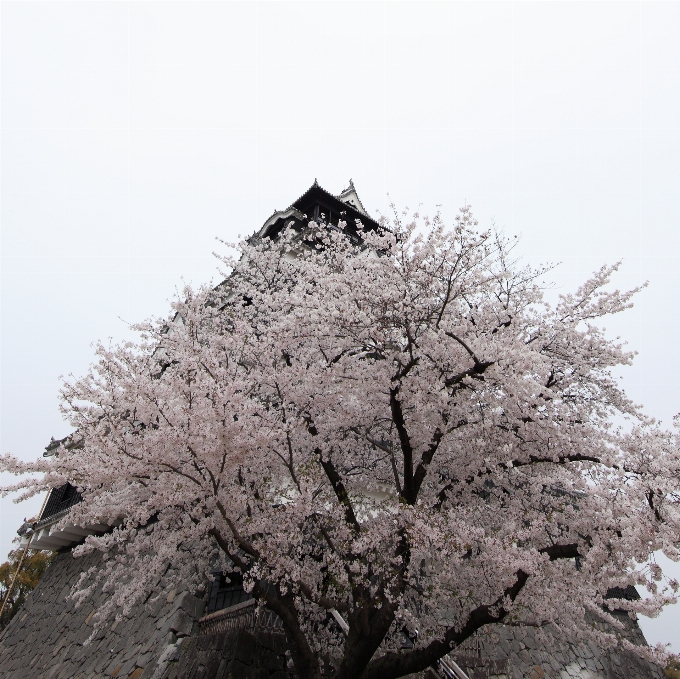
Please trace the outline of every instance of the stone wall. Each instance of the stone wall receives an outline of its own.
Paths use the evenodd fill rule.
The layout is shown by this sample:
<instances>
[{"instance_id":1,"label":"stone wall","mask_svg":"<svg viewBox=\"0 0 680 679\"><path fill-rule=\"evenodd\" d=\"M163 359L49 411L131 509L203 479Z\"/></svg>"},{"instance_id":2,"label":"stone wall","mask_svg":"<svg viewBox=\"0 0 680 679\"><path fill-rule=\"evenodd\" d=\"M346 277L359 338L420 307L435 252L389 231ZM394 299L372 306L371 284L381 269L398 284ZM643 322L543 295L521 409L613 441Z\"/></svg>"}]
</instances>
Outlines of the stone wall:
<instances>
[{"instance_id":1,"label":"stone wall","mask_svg":"<svg viewBox=\"0 0 680 679\"><path fill-rule=\"evenodd\" d=\"M251 633L245 630L240 630L223 633L187 638L181 644L180 648L163 674L161 679L292 679L297 676L289 666L289 656L286 652L286 644L285 635L268 632Z\"/></svg>"},{"instance_id":2,"label":"stone wall","mask_svg":"<svg viewBox=\"0 0 680 679\"><path fill-rule=\"evenodd\" d=\"M152 605L138 605L122 620L109 622L88 645L84 642L93 633L92 617L108 596L98 591L78 610L66 598L83 569L98 565L101 555L95 554L75 560L69 551L55 557L38 586L29 596L23 608L0 635L0 676L4 679L87 679L115 677L122 679L247 679L290 679L284 635L260 632L252 634L243 630L199 637L197 620L204 614L204 602L186 592L170 591ZM486 679L491 676L521 679L664 679L662 669L629 653L603 651L588 643L573 643L557 638L546 648L537 638L533 630L499 626L482 635L476 658L460 652L456 657L471 679ZM636 623L623 615L629 640L644 644L644 639Z\"/></svg>"},{"instance_id":3,"label":"stone wall","mask_svg":"<svg viewBox=\"0 0 680 679\"><path fill-rule=\"evenodd\" d=\"M498 626L480 635L480 651L476 656L470 653L458 653L453 656L471 679L486 679L493 677L512 679L665 679L665 674L659 665L642 660L637 654L618 650L607 652L590 643L571 643L548 634L549 646L538 640L535 629ZM635 622L625 614L617 615L627 627L626 637L635 644L645 644L644 636Z\"/></svg>"},{"instance_id":4,"label":"stone wall","mask_svg":"<svg viewBox=\"0 0 680 679\"><path fill-rule=\"evenodd\" d=\"M84 643L93 631L91 619L108 595L98 592L77 610L66 598L82 570L97 565L102 557L97 553L75 560L69 551L56 556L37 587L29 596L24 606L0 635L0 675L5 679L91 679L95 677L114 677L134 679L158 679L182 639L198 631L197 619L203 614L204 603L187 592L171 592L151 606L138 605L121 621L110 621L88 645Z\"/></svg>"}]
</instances>

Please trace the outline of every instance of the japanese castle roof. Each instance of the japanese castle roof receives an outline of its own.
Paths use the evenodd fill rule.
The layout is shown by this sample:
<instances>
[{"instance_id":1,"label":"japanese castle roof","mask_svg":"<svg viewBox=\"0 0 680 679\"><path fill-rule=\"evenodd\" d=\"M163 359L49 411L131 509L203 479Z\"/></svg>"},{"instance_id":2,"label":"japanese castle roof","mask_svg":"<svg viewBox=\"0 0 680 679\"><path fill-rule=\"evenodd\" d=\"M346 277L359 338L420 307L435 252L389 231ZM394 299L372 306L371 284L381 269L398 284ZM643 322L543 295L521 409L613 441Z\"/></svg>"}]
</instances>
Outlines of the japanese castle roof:
<instances>
[{"instance_id":1,"label":"japanese castle roof","mask_svg":"<svg viewBox=\"0 0 680 679\"><path fill-rule=\"evenodd\" d=\"M335 195L321 187L316 179L311 187L299 197L285 210L277 210L267 219L257 235L259 237L276 237L281 230L292 222L296 226L312 219L318 219L322 214L324 220L331 223L335 223L340 219L352 226L358 219L366 228L373 229L379 226L376 220L370 217L362 203L351 178L347 188L343 189L340 194Z\"/></svg>"}]
</instances>

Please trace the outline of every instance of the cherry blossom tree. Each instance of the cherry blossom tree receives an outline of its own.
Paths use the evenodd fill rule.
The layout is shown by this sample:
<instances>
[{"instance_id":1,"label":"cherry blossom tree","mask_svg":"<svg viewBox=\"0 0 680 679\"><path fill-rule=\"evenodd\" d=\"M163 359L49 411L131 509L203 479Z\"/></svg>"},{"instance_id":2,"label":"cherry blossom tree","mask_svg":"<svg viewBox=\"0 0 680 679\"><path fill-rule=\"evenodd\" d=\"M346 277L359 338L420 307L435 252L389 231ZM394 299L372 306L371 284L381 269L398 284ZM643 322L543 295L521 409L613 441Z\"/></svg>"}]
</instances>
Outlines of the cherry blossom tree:
<instances>
[{"instance_id":1,"label":"cherry blossom tree","mask_svg":"<svg viewBox=\"0 0 680 679\"><path fill-rule=\"evenodd\" d=\"M42 475L18 484L27 496L69 480L84 495L67 520L84 524L121 518L123 523L106 535L88 538L77 552L99 549L111 556L99 574L115 591L100 621L117 606L131 607L160 581L199 588L215 558L227 572L238 568L249 591L282 619L295 665L301 677L388 679L423 670L484 627L496 624L533 625L611 645L626 642L591 625L595 617L620 626L606 605L652 614L674 599L677 582L662 584L659 568L645 565L656 550L678 559L678 440L642 415L620 388L611 368L632 363L633 354L606 336L597 321L630 307L633 292L607 291L616 266L604 267L574 293L547 304L539 280L546 272L518 264L503 236L481 230L466 207L450 229L437 218L394 216L379 233L311 222L305 231L240 243L237 259L223 258L230 275L217 289L185 290L168 321L141 324L139 342L96 347L96 362L85 377L64 383L61 406L82 444L30 465L4 456L3 469ZM610 586L645 585L651 596L638 602L602 599ZM85 596L91 587L85 573L75 596Z\"/></svg>"}]
</instances>

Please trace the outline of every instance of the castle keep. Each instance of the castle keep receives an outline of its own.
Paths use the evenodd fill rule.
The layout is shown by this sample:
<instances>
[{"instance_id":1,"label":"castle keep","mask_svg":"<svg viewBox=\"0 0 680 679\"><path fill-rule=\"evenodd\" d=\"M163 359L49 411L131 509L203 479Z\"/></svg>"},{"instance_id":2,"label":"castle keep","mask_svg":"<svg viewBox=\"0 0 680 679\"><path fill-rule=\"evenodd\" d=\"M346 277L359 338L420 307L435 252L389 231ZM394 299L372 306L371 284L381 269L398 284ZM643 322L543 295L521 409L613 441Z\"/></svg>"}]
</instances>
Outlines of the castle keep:
<instances>
[{"instance_id":1,"label":"castle keep","mask_svg":"<svg viewBox=\"0 0 680 679\"><path fill-rule=\"evenodd\" d=\"M67 596L83 571L97 569L103 555L96 553L76 559L71 550L88 536L108 532L113 526L103 523L81 526L67 523L68 512L81 498L76 488L68 484L52 490L37 522L23 530L24 545L59 552L23 608L0 635L0 676L9 679L52 679L114 677L133 679L221 679L247 677L262 679L287 679L294 676L281 620L245 593L237 572L228 577L216 571L196 594L176 589L167 592L163 578L159 578L154 592L118 620L112 620L95 632L91 618L111 595L107 586L101 587L78 609ZM635 653L603 650L591 643L552 636L551 644L545 644L532 629L498 625L476 635L424 675L434 679L530 678L637 679L661 679L664 675L659 667L640 659ZM366 212L351 181L347 188L335 196L315 183L287 209L274 212L255 236L275 238L287 226L302 227L311 219L335 229L341 220L347 222L350 238L357 219L370 229L378 225ZM636 622L621 610L614 614L623 624L622 637L639 646L646 643ZM52 441L44 455L53 455L60 446L78 447L76 436L65 441ZM638 598L633 587L609 594L617 598Z\"/></svg>"}]
</instances>

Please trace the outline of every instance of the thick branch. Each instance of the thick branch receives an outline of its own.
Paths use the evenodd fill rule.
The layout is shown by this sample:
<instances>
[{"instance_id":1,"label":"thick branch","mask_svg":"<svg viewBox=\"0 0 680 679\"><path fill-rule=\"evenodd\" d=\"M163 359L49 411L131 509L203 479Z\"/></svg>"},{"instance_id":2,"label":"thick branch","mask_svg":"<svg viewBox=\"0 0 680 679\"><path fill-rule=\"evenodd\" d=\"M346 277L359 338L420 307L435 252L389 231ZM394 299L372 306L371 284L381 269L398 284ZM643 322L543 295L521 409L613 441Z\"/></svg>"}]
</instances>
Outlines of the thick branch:
<instances>
[{"instance_id":1,"label":"thick branch","mask_svg":"<svg viewBox=\"0 0 680 679\"><path fill-rule=\"evenodd\" d=\"M330 460L324 460L321 449L316 447L315 451L322 466L329 480L338 500L345 507L345 519L354 529L358 531L360 527L353 508L349 495L339 474Z\"/></svg>"},{"instance_id":2,"label":"thick branch","mask_svg":"<svg viewBox=\"0 0 680 679\"><path fill-rule=\"evenodd\" d=\"M653 490L649 490L647 494L647 498L648 504L650 508L653 512L657 521L662 522L662 517L658 508L654 502L654 498L655 494Z\"/></svg>"},{"instance_id":3,"label":"thick branch","mask_svg":"<svg viewBox=\"0 0 680 679\"><path fill-rule=\"evenodd\" d=\"M449 337L453 339L461 345L467 352L471 356L476 365L479 361L473 350L463 340L453 333L449 331L446 331L445 334Z\"/></svg>"},{"instance_id":4,"label":"thick branch","mask_svg":"<svg viewBox=\"0 0 680 679\"><path fill-rule=\"evenodd\" d=\"M418 364L420 359L419 356L411 359L408 363L402 366L392 378L392 382L396 382L404 377Z\"/></svg>"},{"instance_id":5,"label":"thick branch","mask_svg":"<svg viewBox=\"0 0 680 679\"><path fill-rule=\"evenodd\" d=\"M427 450L423 454L419 463L415 471L413 482L413 497L410 503L414 504L417 498L418 493L427 473L427 468L434 456L444 435L444 431L437 428L434 433L430 444Z\"/></svg>"},{"instance_id":6,"label":"thick branch","mask_svg":"<svg viewBox=\"0 0 680 679\"><path fill-rule=\"evenodd\" d=\"M447 492L453 489L454 483L450 482L443 487L440 491L437 496L437 501L433 507L434 511L440 511L443 505L447 498Z\"/></svg>"},{"instance_id":7,"label":"thick branch","mask_svg":"<svg viewBox=\"0 0 680 679\"><path fill-rule=\"evenodd\" d=\"M382 642L394 619L394 603L382 599L380 607L368 602L348 613L349 630L346 641L344 657L333 679L355 679L360 676L363 669L368 666L370 661Z\"/></svg>"},{"instance_id":8,"label":"thick branch","mask_svg":"<svg viewBox=\"0 0 680 679\"><path fill-rule=\"evenodd\" d=\"M604 462L599 458L580 454L558 456L557 458L547 457L529 456L528 460L522 461L516 459L509 463L500 463L496 466L504 470L516 467L530 466L530 465L542 463L565 464L569 462L573 462L586 461L601 464ZM477 472L476 475L469 476L464 480L468 484L474 483L476 477L481 477L493 474L494 470L490 467ZM434 507L439 510L443 502L446 498L445 494L439 503ZM614 469L619 469L618 465L610 465ZM449 484L445 490L449 490L451 488ZM630 470L624 467L624 471L630 471Z\"/></svg>"},{"instance_id":9,"label":"thick branch","mask_svg":"<svg viewBox=\"0 0 680 679\"><path fill-rule=\"evenodd\" d=\"M348 607L346 603L337 601L325 596L315 596L311 588L301 580L298 580L298 585L302 594L310 601L322 608L329 610L334 609L338 611L347 611Z\"/></svg>"},{"instance_id":10,"label":"thick branch","mask_svg":"<svg viewBox=\"0 0 680 679\"><path fill-rule=\"evenodd\" d=\"M424 670L449 653L451 649L460 644L485 625L501 622L506 616L509 611L503 606L506 600L514 601L528 580L529 575L520 569L515 573L516 579L512 586L508 587L498 599L491 605L482 605L473 610L469 615L465 624L459 629L452 627L448 629L442 639L432 641L426 647L408 652L399 654L391 652L371 662L361 676L361 679L393 679Z\"/></svg>"},{"instance_id":11,"label":"thick branch","mask_svg":"<svg viewBox=\"0 0 680 679\"><path fill-rule=\"evenodd\" d=\"M173 472L190 480L201 488L202 485L201 481L190 475L184 472L177 467L172 465L165 462L161 462L160 465L168 468Z\"/></svg>"},{"instance_id":12,"label":"thick branch","mask_svg":"<svg viewBox=\"0 0 680 679\"><path fill-rule=\"evenodd\" d=\"M363 436L368 442L387 453L390 457L391 465L395 482L395 486L400 497L403 493L400 481L393 450L392 447L385 444L371 437L367 434L362 434L357 427L351 427L350 429L359 436Z\"/></svg>"},{"instance_id":13,"label":"thick branch","mask_svg":"<svg viewBox=\"0 0 680 679\"><path fill-rule=\"evenodd\" d=\"M234 539L245 552L256 559L260 559L260 553L251 543L242 536L233 522L228 516L224 507L220 500L216 500L216 504L224 520L227 524L232 534Z\"/></svg>"},{"instance_id":14,"label":"thick branch","mask_svg":"<svg viewBox=\"0 0 680 679\"><path fill-rule=\"evenodd\" d=\"M507 601L514 602L524 587L530 575L520 568L515 574L515 582L505 590L492 605L482 605L471 611L465 624L459 628L452 627L447 630L442 639L435 640L423 648L401 653L390 652L371 662L361 676L361 679L393 679L424 670L449 653L454 647L459 645L483 626L503 621L509 612L505 605ZM561 558L571 558L579 556L577 544L553 545L540 549L539 552L548 555L551 561Z\"/></svg>"},{"instance_id":15,"label":"thick branch","mask_svg":"<svg viewBox=\"0 0 680 679\"><path fill-rule=\"evenodd\" d=\"M235 553L230 550L228 541L221 534L217 528L213 528L209 530L209 534L213 536L221 549L232 562L244 573L249 569L249 565Z\"/></svg>"},{"instance_id":16,"label":"thick branch","mask_svg":"<svg viewBox=\"0 0 680 679\"><path fill-rule=\"evenodd\" d=\"M290 593L285 597L275 596L264 583L257 582L253 589L253 595L257 598L263 600L268 608L281 618L285 628L294 664L299 676L314 679L320 676L319 666L316 656L300 626L297 612Z\"/></svg>"},{"instance_id":17,"label":"thick branch","mask_svg":"<svg viewBox=\"0 0 680 679\"><path fill-rule=\"evenodd\" d=\"M390 389L390 403L393 421L397 430L402 451L404 464L403 469L403 493L405 500L411 504L415 501L413 480L413 451L406 427L401 404L397 397L401 388L397 386Z\"/></svg>"},{"instance_id":18,"label":"thick branch","mask_svg":"<svg viewBox=\"0 0 680 679\"><path fill-rule=\"evenodd\" d=\"M338 500L345 507L345 519L356 531L361 530L353 508L351 502L349 495L339 474L330 460L324 460L321 449L316 447L315 452L329 480ZM318 432L310 416L306 416L305 420L309 433L314 437L318 436Z\"/></svg>"},{"instance_id":19,"label":"thick branch","mask_svg":"<svg viewBox=\"0 0 680 679\"><path fill-rule=\"evenodd\" d=\"M539 553L548 555L551 561L564 558L575 558L583 556L579 552L577 543L572 543L564 545L557 544L539 549Z\"/></svg>"},{"instance_id":20,"label":"thick branch","mask_svg":"<svg viewBox=\"0 0 680 679\"><path fill-rule=\"evenodd\" d=\"M564 464L567 462L571 462L586 461L596 463L602 463L601 459L596 457L580 454L576 454L572 455L568 455L558 456L557 458L549 457L540 457L531 455L527 461L515 460L512 461L512 467L518 467L541 463L553 463ZM507 467L507 465L502 465L503 467Z\"/></svg>"},{"instance_id":21,"label":"thick branch","mask_svg":"<svg viewBox=\"0 0 680 679\"><path fill-rule=\"evenodd\" d=\"M476 362L472 367L445 380L445 386L450 387L460 383L466 377L472 377L482 375L488 367L494 365L494 362L485 361L483 362Z\"/></svg>"},{"instance_id":22,"label":"thick branch","mask_svg":"<svg viewBox=\"0 0 680 679\"><path fill-rule=\"evenodd\" d=\"M421 460L416 469L414 476L414 493L413 504L416 500L419 492L426 475L428 466L431 462L445 434L451 433L453 431L468 424L468 419L462 419L457 424L450 427L444 431L437 428L434 433L428 448L423 454ZM446 417L445 422L449 419Z\"/></svg>"}]
</instances>

